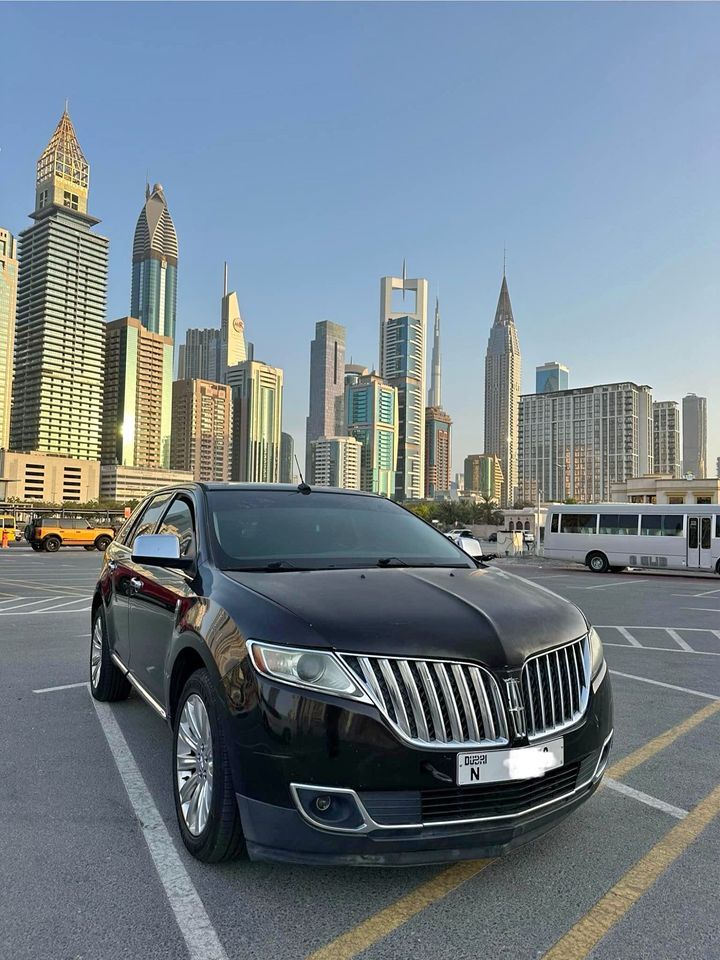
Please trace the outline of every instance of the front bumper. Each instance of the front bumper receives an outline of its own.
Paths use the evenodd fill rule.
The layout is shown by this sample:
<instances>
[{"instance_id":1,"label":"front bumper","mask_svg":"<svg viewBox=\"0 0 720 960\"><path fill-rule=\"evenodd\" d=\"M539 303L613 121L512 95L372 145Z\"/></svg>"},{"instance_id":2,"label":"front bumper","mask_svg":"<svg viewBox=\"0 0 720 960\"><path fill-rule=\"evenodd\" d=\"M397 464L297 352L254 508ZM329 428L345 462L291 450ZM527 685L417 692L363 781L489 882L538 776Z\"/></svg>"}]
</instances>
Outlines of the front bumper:
<instances>
[{"instance_id":1,"label":"front bumper","mask_svg":"<svg viewBox=\"0 0 720 960\"><path fill-rule=\"evenodd\" d=\"M460 788L455 786L455 751L418 749L401 742L371 708L330 699L326 704L262 681L251 738L247 738L249 718L231 720L230 752L237 798L249 854L252 859L313 864L382 865L419 865L498 856L545 833L585 802L597 789L608 760L612 736L612 695L607 675L591 696L582 722L564 734L565 751L564 766L536 780ZM348 828L338 827L316 815L302 798L304 789L347 797L358 806L359 819Z\"/></svg>"}]
</instances>

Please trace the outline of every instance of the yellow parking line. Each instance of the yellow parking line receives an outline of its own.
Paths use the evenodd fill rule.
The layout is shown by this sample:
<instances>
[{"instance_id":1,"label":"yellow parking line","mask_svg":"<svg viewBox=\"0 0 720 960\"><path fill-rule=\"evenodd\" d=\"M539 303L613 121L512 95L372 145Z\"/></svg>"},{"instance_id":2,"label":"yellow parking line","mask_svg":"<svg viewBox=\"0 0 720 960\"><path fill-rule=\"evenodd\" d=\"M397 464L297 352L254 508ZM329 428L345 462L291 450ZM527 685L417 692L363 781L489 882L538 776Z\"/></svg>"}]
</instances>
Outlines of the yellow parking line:
<instances>
[{"instance_id":1,"label":"yellow parking line","mask_svg":"<svg viewBox=\"0 0 720 960\"><path fill-rule=\"evenodd\" d=\"M476 875L494 861L489 859L461 862L445 870L410 893L310 955L306 960L350 960L404 924L412 917L434 903L442 899L466 881Z\"/></svg>"},{"instance_id":2,"label":"yellow parking line","mask_svg":"<svg viewBox=\"0 0 720 960\"><path fill-rule=\"evenodd\" d=\"M625 915L640 898L688 847L720 812L720 786L718 786L690 812L688 816L670 831L609 890L544 956L541 960L584 960L599 942Z\"/></svg>"},{"instance_id":3,"label":"yellow parking line","mask_svg":"<svg viewBox=\"0 0 720 960\"><path fill-rule=\"evenodd\" d=\"M677 739L697 726L709 717L720 711L720 701L716 701L702 708L683 721L642 746L608 768L607 775L614 779L620 779L632 770L672 744Z\"/></svg>"}]
</instances>

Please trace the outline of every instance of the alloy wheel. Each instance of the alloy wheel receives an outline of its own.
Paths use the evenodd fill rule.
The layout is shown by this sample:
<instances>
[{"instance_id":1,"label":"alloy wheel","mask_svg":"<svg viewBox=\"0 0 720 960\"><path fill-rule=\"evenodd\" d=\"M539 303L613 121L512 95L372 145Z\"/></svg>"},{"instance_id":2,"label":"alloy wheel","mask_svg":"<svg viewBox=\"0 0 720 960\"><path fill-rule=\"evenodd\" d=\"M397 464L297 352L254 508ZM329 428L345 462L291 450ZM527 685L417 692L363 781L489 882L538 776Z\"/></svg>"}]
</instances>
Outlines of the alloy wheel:
<instances>
[{"instance_id":1,"label":"alloy wheel","mask_svg":"<svg viewBox=\"0 0 720 960\"><path fill-rule=\"evenodd\" d=\"M200 835L207 825L212 797L213 779L213 762L212 737L207 709L201 697L192 693L185 702L179 721L176 744L176 771L178 791L183 818L190 833L196 836Z\"/></svg>"},{"instance_id":2,"label":"alloy wheel","mask_svg":"<svg viewBox=\"0 0 720 960\"><path fill-rule=\"evenodd\" d=\"M93 688L97 689L99 684L102 664L102 654L103 636L101 620L99 616L96 620L92 636L91 651L91 680Z\"/></svg>"}]
</instances>

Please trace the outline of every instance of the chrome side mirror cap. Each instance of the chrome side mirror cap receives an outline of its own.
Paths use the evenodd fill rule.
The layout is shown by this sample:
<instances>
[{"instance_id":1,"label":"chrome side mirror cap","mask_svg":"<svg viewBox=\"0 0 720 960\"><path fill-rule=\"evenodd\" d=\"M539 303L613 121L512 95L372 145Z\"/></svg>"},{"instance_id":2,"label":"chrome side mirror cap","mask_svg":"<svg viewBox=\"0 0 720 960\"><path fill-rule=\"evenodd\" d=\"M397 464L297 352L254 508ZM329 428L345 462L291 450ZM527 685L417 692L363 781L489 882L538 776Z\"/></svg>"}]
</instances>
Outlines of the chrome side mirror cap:
<instances>
[{"instance_id":1,"label":"chrome side mirror cap","mask_svg":"<svg viewBox=\"0 0 720 960\"><path fill-rule=\"evenodd\" d=\"M165 567L180 569L186 569L193 565L192 558L181 556L180 543L179 538L172 534L147 534L136 537L132 549L132 561L141 565Z\"/></svg>"}]
</instances>

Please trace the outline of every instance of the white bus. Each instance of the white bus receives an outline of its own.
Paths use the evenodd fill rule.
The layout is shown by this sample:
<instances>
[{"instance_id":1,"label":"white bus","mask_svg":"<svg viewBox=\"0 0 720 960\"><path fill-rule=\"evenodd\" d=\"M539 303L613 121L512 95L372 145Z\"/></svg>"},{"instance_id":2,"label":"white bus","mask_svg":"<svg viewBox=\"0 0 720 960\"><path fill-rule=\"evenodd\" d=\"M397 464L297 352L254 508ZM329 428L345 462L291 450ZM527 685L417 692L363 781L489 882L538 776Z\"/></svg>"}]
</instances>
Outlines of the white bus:
<instances>
[{"instance_id":1,"label":"white bus","mask_svg":"<svg viewBox=\"0 0 720 960\"><path fill-rule=\"evenodd\" d=\"M548 508L545 528L544 553L545 557L583 563L595 572L620 572L628 568L698 570L720 572L720 505L659 505L610 503L606 504L572 505L556 504Z\"/></svg>"}]
</instances>

